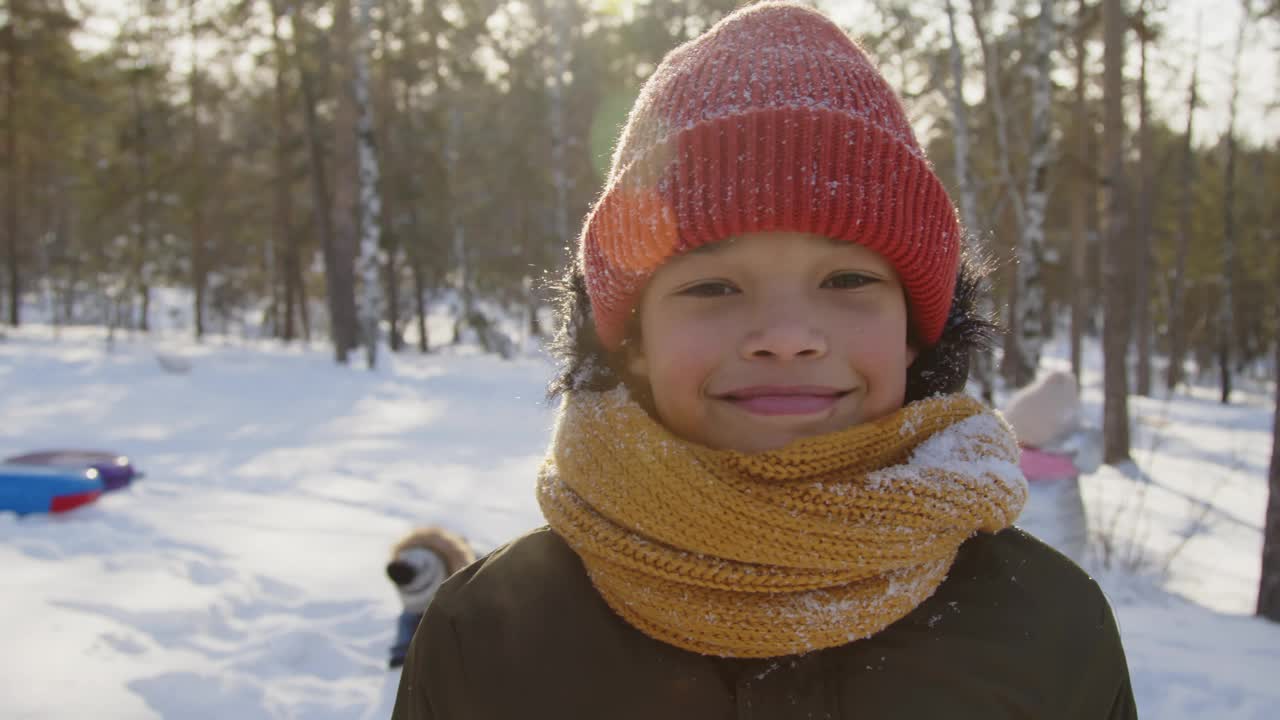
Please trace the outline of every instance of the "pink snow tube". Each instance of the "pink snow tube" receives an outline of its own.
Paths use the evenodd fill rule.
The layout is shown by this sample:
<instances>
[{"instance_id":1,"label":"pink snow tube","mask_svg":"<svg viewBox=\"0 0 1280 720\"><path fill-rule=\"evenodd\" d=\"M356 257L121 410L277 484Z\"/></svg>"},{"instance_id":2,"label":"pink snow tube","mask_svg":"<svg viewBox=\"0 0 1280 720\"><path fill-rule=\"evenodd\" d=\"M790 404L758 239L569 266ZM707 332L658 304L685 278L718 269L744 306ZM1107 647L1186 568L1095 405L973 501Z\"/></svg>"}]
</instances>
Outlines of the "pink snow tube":
<instances>
[{"instance_id":1,"label":"pink snow tube","mask_svg":"<svg viewBox=\"0 0 1280 720\"><path fill-rule=\"evenodd\" d=\"M1080 472L1070 455L1039 450L1035 448L1023 446L1021 455L1020 466L1025 476L1029 482L1041 482L1072 479L1078 476Z\"/></svg>"}]
</instances>

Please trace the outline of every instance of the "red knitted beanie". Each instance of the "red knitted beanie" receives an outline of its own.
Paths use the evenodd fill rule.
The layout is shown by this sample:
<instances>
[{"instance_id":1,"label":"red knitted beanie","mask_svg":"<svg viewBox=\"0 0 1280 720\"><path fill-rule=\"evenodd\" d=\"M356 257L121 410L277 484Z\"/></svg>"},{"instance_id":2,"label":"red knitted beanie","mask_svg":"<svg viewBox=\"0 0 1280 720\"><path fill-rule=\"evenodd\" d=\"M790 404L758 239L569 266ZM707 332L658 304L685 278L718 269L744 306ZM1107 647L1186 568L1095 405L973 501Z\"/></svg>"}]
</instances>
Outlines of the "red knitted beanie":
<instances>
[{"instance_id":1,"label":"red knitted beanie","mask_svg":"<svg viewBox=\"0 0 1280 720\"><path fill-rule=\"evenodd\" d=\"M617 145L604 192L586 219L580 243L581 260L597 332L606 348L618 349L628 320L650 275L672 256L743 233L762 231L804 232L854 242L879 253L892 264L901 278L917 337L929 346L939 339L949 310L958 266L961 232L954 207L916 140L899 101L864 51L824 15L802 5L768 2L737 11L694 40L670 52L642 88Z\"/></svg>"}]
</instances>

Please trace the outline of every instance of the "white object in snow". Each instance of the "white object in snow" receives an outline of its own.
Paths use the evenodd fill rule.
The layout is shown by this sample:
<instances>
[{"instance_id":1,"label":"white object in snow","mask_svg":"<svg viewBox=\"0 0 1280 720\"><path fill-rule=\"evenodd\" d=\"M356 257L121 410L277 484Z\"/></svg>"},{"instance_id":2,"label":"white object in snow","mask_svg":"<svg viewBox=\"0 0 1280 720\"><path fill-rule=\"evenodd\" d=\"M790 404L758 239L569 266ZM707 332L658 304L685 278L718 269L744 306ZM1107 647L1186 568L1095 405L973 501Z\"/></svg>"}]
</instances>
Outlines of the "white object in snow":
<instances>
[{"instance_id":1,"label":"white object in snow","mask_svg":"<svg viewBox=\"0 0 1280 720\"><path fill-rule=\"evenodd\" d=\"M186 374L190 372L193 366L190 360L182 356L161 351L156 351L155 356L158 363L163 370L172 374Z\"/></svg>"},{"instance_id":2,"label":"white object in snow","mask_svg":"<svg viewBox=\"0 0 1280 720\"><path fill-rule=\"evenodd\" d=\"M1010 397L1003 410L1003 415L1013 428L1021 444L1036 447L1046 447L1077 429L1080 419L1080 405L1075 376L1066 371L1053 371L1020 390Z\"/></svg>"}]
</instances>

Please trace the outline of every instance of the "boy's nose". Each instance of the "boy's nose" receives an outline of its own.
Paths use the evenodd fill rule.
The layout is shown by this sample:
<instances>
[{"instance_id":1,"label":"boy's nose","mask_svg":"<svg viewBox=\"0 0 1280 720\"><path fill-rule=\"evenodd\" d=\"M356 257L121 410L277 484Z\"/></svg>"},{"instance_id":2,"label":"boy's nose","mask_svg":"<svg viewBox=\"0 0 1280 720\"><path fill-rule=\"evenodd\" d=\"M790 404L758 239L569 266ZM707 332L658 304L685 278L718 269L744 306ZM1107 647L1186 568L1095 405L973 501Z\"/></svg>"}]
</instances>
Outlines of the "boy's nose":
<instances>
[{"instance_id":1,"label":"boy's nose","mask_svg":"<svg viewBox=\"0 0 1280 720\"><path fill-rule=\"evenodd\" d=\"M800 358L816 358L824 356L827 352L828 348L825 336L799 313L771 313L769 318L745 338L742 348L744 358L753 359L775 358L785 360Z\"/></svg>"}]
</instances>

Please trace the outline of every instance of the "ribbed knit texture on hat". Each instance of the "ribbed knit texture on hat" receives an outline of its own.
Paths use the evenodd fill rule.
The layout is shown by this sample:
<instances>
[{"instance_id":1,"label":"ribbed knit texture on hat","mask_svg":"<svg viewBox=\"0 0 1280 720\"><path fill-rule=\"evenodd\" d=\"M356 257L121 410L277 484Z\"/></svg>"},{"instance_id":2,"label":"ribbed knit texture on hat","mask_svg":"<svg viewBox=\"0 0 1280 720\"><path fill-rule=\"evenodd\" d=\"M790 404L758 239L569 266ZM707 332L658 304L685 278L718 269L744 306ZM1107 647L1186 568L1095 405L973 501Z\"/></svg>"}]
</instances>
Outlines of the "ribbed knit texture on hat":
<instances>
[{"instance_id":1,"label":"ribbed knit texture on hat","mask_svg":"<svg viewBox=\"0 0 1280 720\"><path fill-rule=\"evenodd\" d=\"M917 337L927 346L938 340L948 313L958 265L961 232L954 207L917 142L898 99L863 50L820 12L791 3L760 3L730 15L701 36L669 53L644 85L616 147L606 187L584 224L580 252L597 331L606 348L616 349L624 337L627 320L651 274L674 255L739 234L762 231L795 231L851 241L878 252L894 266L902 281Z\"/></svg>"}]
</instances>

